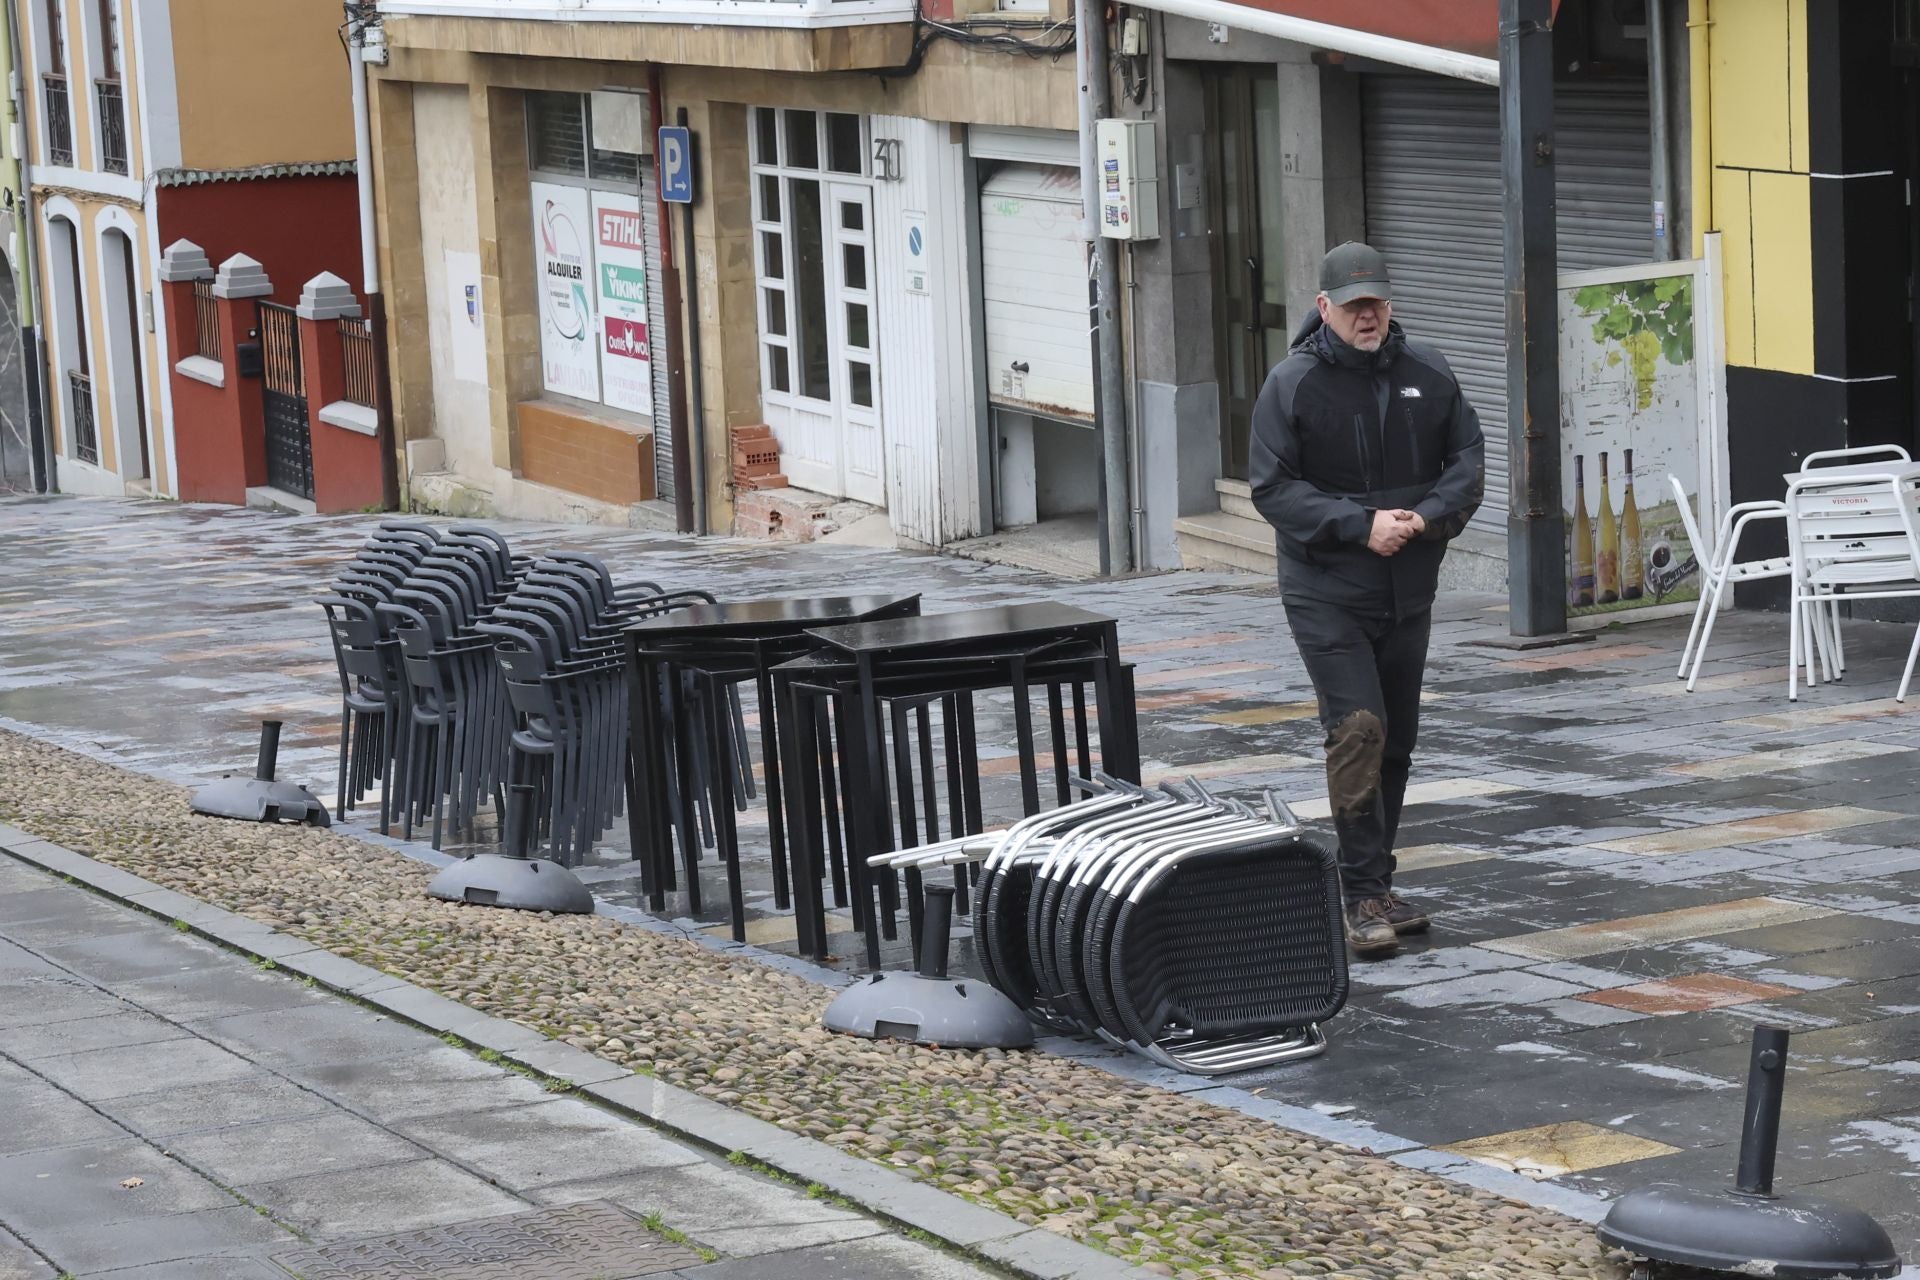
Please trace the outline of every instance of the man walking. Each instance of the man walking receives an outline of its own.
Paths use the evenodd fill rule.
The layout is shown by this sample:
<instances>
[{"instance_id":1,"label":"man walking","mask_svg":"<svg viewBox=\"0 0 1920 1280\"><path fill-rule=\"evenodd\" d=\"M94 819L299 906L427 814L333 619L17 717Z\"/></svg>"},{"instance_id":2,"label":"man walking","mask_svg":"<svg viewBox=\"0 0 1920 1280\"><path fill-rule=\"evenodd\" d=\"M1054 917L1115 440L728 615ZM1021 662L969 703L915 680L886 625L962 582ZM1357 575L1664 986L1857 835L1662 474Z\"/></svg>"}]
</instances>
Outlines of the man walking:
<instances>
[{"instance_id":1,"label":"man walking","mask_svg":"<svg viewBox=\"0 0 1920 1280\"><path fill-rule=\"evenodd\" d=\"M1348 242L1328 252L1321 265L1317 312L1302 326L1288 355L1269 374L1252 414L1251 483L1254 504L1276 529L1282 597L1290 627L1316 693L1325 737L1329 793L1339 842L1349 944L1362 957L1391 955L1399 935L1427 929L1427 915L1393 893L1394 844L1415 742L1438 570L1449 540L1463 529L1482 499L1484 442L1476 414L1439 352L1408 340L1391 317L1391 287L1384 257L1366 245Z\"/></svg>"}]
</instances>

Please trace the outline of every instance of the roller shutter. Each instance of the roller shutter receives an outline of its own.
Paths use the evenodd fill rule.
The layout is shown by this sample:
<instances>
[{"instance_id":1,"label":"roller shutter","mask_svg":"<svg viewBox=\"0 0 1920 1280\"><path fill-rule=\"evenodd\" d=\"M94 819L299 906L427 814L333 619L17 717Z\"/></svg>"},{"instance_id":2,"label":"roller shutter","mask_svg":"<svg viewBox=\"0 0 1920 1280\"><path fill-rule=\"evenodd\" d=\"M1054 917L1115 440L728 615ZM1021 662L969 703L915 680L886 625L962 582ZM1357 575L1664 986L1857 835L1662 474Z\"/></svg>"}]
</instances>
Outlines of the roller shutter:
<instances>
[{"instance_id":1,"label":"roller shutter","mask_svg":"<svg viewBox=\"0 0 1920 1280\"><path fill-rule=\"evenodd\" d=\"M1368 240L1387 256L1395 287L1395 317L1411 335L1442 350L1479 414L1487 439L1487 499L1474 523L1492 532L1505 532L1508 480L1501 162L1497 89L1425 75L1370 74L1363 78L1364 176ZM1644 262L1652 258L1648 99L1645 81L1562 84L1555 89L1559 270L1576 271Z\"/></svg>"}]
</instances>

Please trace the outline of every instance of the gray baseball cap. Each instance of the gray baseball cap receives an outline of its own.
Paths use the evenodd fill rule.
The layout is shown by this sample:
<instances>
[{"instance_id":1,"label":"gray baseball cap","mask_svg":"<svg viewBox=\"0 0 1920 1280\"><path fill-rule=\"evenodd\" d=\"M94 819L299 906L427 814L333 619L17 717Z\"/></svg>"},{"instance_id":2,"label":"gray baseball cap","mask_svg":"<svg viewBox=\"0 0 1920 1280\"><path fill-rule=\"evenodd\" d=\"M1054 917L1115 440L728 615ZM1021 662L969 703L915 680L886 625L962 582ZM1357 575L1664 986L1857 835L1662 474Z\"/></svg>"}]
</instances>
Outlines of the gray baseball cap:
<instances>
[{"instance_id":1,"label":"gray baseball cap","mask_svg":"<svg viewBox=\"0 0 1920 1280\"><path fill-rule=\"evenodd\" d=\"M1368 245L1357 242L1346 242L1330 250L1323 258L1320 269L1320 288L1334 304L1340 305L1364 298L1392 301L1392 290L1385 258Z\"/></svg>"}]
</instances>

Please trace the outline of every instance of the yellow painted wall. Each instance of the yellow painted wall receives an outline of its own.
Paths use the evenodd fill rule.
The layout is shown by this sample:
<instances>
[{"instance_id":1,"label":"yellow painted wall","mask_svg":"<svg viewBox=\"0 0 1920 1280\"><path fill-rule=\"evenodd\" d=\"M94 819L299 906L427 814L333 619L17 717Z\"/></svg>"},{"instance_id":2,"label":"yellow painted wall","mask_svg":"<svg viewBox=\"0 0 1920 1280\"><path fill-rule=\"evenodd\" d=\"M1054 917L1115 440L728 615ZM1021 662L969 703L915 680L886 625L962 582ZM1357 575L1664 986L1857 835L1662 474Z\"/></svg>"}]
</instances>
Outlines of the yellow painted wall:
<instances>
[{"instance_id":1,"label":"yellow painted wall","mask_svg":"<svg viewBox=\"0 0 1920 1280\"><path fill-rule=\"evenodd\" d=\"M1727 358L1732 365L1811 375L1813 355L1806 0L1713 0L1707 32L1711 51L1707 109L1711 118L1713 228L1723 233Z\"/></svg>"},{"instance_id":2,"label":"yellow painted wall","mask_svg":"<svg viewBox=\"0 0 1920 1280\"><path fill-rule=\"evenodd\" d=\"M191 168L230 169L273 163L322 162L352 159L354 147L347 61L336 32L343 15L338 5L316 0L173 0L171 11L183 165Z\"/></svg>"}]
</instances>

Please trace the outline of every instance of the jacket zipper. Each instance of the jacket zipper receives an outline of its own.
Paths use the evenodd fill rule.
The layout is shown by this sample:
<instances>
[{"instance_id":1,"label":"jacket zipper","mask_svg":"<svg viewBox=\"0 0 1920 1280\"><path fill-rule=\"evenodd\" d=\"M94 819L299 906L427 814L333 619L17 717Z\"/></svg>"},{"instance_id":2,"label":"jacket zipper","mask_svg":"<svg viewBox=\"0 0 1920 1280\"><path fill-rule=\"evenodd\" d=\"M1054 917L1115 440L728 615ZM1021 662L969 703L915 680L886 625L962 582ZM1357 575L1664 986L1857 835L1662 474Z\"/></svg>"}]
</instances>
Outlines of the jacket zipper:
<instances>
[{"instance_id":1,"label":"jacket zipper","mask_svg":"<svg viewBox=\"0 0 1920 1280\"><path fill-rule=\"evenodd\" d=\"M1410 452L1413 465L1413 479L1415 483L1423 483L1424 475L1421 464L1416 421L1411 407L1402 405L1407 426Z\"/></svg>"},{"instance_id":2,"label":"jacket zipper","mask_svg":"<svg viewBox=\"0 0 1920 1280\"><path fill-rule=\"evenodd\" d=\"M1371 491L1373 487L1368 451L1366 447L1363 414L1356 413L1353 417L1356 447L1358 451L1361 470L1363 487Z\"/></svg>"}]
</instances>

